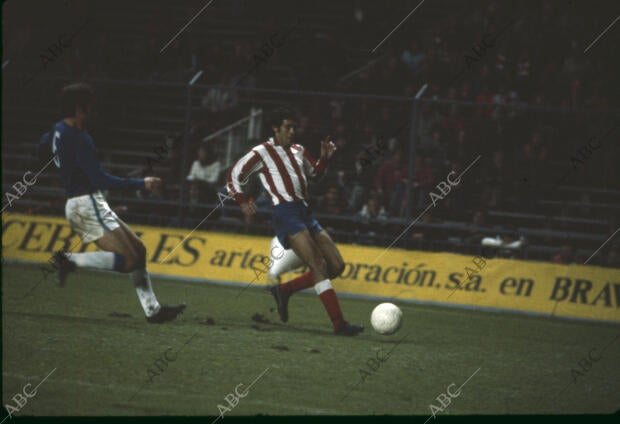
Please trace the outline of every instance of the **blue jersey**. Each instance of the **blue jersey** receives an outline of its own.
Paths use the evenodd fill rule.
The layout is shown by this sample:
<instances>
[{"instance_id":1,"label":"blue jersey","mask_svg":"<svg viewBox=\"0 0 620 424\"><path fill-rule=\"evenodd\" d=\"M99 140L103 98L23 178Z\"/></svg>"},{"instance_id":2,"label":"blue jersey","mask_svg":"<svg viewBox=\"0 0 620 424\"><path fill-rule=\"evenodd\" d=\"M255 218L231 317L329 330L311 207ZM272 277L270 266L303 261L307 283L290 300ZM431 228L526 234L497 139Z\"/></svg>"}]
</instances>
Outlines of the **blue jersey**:
<instances>
[{"instance_id":1,"label":"blue jersey","mask_svg":"<svg viewBox=\"0 0 620 424\"><path fill-rule=\"evenodd\" d=\"M40 156L54 159L55 165L59 168L62 181L65 187L68 199L74 197L109 189L145 189L144 179L126 178L120 178L104 172L97 158L93 139L88 133L77 128L69 126L63 121L58 121L53 128L53 136L50 141L50 133L43 134L39 143Z\"/></svg>"}]
</instances>

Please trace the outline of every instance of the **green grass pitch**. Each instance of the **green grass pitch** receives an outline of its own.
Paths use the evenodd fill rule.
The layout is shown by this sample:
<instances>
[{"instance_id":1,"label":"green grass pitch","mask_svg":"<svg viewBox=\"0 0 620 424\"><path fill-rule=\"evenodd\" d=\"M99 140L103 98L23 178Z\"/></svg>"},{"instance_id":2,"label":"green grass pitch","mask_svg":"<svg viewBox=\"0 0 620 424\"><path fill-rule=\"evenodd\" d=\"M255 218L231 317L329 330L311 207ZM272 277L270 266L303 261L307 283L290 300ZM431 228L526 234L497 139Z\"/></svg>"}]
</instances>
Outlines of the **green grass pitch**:
<instances>
[{"instance_id":1,"label":"green grass pitch","mask_svg":"<svg viewBox=\"0 0 620 424\"><path fill-rule=\"evenodd\" d=\"M393 336L379 336L370 328L369 315L377 301L340 298L346 319L366 325L366 331L357 338L334 337L329 320L317 295L302 293L291 298L289 324L279 322L271 296L264 289L250 288L239 295L241 287L188 283L153 277L153 285L161 303L188 302L187 309L177 322L161 325L147 325L129 276L81 271L69 276L67 288L55 288L51 279L34 287L43 275L35 265L7 264L2 268L3 406L14 402L10 399L28 383L34 386L55 369L17 415L219 415L218 405L228 405L224 398L243 382L239 391L257 381L226 416L244 415L387 414L431 416L430 405L441 406L437 399L452 382L458 387L475 373L439 416L460 414L611 413L620 406L620 326L406 304L400 304L404 314L403 327ZM578 363L592 352L598 360L582 366ZM372 360L390 353L389 359L379 363ZM261 322L251 319L256 314L262 314Z\"/></svg>"}]
</instances>

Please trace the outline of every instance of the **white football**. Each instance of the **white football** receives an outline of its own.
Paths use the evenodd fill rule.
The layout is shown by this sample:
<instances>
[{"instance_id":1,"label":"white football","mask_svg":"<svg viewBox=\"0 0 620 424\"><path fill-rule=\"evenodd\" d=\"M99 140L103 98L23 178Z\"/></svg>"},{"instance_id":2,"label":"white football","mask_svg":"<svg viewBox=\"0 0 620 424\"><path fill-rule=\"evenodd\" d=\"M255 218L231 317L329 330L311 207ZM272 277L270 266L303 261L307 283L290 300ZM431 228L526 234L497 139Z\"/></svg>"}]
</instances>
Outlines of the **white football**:
<instances>
[{"instance_id":1,"label":"white football","mask_svg":"<svg viewBox=\"0 0 620 424\"><path fill-rule=\"evenodd\" d=\"M384 335L394 334L400 327L402 323L402 312L399 307L391 303L382 303L375 307L371 315L371 325L377 333Z\"/></svg>"}]
</instances>

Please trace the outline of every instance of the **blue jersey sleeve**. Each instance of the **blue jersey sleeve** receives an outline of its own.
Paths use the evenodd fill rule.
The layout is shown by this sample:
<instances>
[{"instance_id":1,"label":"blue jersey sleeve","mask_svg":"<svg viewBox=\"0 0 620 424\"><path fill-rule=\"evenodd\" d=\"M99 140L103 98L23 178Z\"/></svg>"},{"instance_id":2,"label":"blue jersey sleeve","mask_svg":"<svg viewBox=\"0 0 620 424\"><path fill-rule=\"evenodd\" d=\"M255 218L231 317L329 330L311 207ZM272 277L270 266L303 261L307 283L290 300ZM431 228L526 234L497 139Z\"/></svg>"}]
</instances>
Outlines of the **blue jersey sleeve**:
<instances>
[{"instance_id":1,"label":"blue jersey sleeve","mask_svg":"<svg viewBox=\"0 0 620 424\"><path fill-rule=\"evenodd\" d=\"M50 131L42 135L40 139L39 143L37 147L37 156L40 161L47 160L51 159Z\"/></svg>"},{"instance_id":2,"label":"blue jersey sleeve","mask_svg":"<svg viewBox=\"0 0 620 424\"><path fill-rule=\"evenodd\" d=\"M145 189L144 179L128 178L120 178L107 173L102 169L96 154L94 143L91 137L87 135L83 135L78 141L76 151L77 155L76 159L79 167L88 177L92 188L97 190L118 189Z\"/></svg>"}]
</instances>

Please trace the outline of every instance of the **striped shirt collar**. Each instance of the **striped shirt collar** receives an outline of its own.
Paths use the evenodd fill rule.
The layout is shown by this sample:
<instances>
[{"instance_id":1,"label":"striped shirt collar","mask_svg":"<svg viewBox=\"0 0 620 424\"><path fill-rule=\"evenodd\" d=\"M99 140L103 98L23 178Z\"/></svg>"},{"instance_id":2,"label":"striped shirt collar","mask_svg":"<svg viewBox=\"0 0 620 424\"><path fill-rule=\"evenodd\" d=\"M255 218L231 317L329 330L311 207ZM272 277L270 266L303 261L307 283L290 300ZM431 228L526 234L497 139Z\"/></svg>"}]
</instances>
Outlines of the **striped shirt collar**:
<instances>
[{"instance_id":1,"label":"striped shirt collar","mask_svg":"<svg viewBox=\"0 0 620 424\"><path fill-rule=\"evenodd\" d=\"M278 144L276 144L274 137L270 137L267 142L268 143L275 147L278 147L283 149L286 150L285 148ZM297 146L295 143L291 143L288 147L288 150L298 150Z\"/></svg>"}]
</instances>

